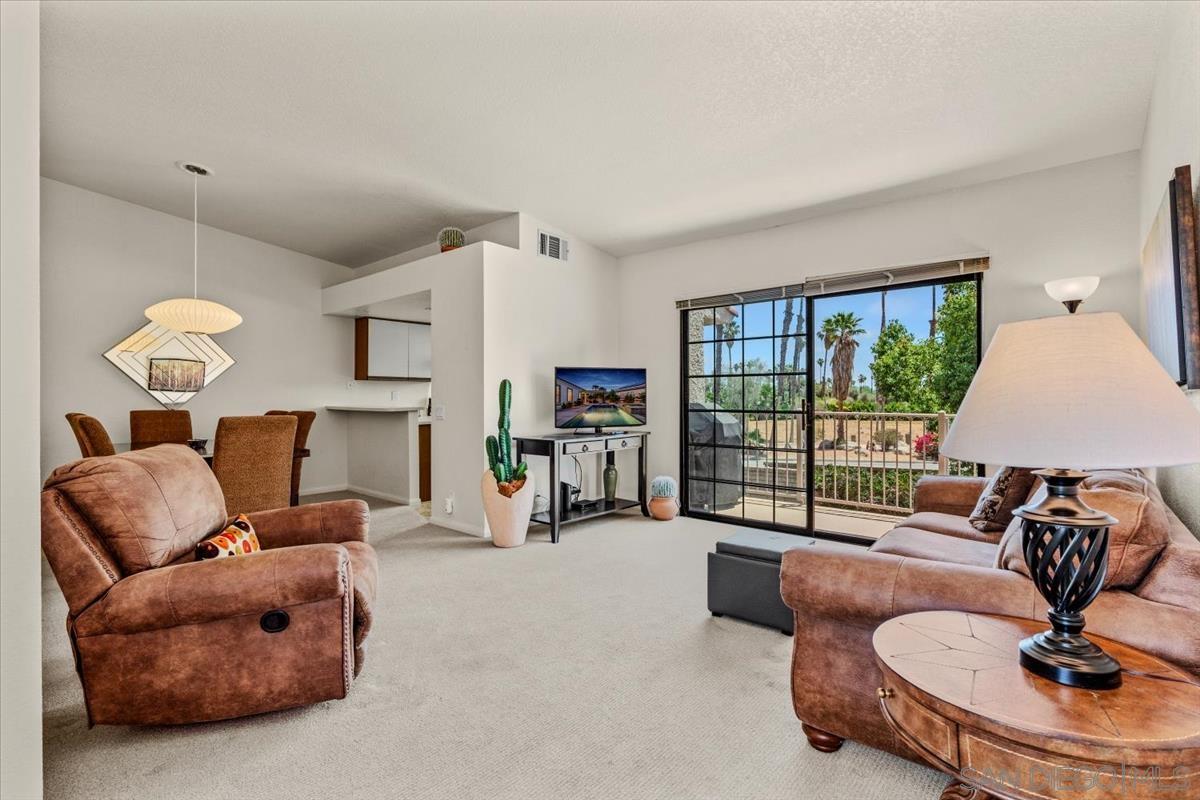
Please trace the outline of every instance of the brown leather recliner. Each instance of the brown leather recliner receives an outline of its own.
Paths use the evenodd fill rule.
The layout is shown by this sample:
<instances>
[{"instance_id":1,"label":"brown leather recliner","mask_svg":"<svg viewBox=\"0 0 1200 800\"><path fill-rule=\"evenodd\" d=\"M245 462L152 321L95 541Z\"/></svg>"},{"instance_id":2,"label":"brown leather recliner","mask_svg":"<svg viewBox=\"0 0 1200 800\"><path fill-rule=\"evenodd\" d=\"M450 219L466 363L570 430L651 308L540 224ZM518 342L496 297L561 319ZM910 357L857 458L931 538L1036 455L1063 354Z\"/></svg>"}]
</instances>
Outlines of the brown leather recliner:
<instances>
[{"instance_id":1,"label":"brown leather recliner","mask_svg":"<svg viewBox=\"0 0 1200 800\"><path fill-rule=\"evenodd\" d=\"M227 521L221 488L201 457L186 446L168 444L112 456L83 459L57 468L46 482L41 496L43 548L68 605L67 627L83 687L89 724L173 724L217 720L293 707L344 697L361 668L377 581L377 560L367 540L368 506L354 499L249 514L264 551L244 556L196 561L195 544L224 528Z\"/></svg>"},{"instance_id":2,"label":"brown leather recliner","mask_svg":"<svg viewBox=\"0 0 1200 800\"><path fill-rule=\"evenodd\" d=\"M1014 519L1003 533L980 533L967 520L986 481L973 478L926 477L917 484L916 512L862 553L798 547L784 554L780 594L796 616L791 685L794 709L813 748L834 751L847 738L920 761L919 757L898 740L880 714L876 690L882 685L871 642L874 629L886 619L922 610L947 609L1021 617L1045 623L1047 605L1028 576L1020 546L1019 520ZM1137 471L1100 470L1083 483L1081 493L1086 502L1120 520L1111 530L1109 568L1104 589L1085 613L1088 632L1129 644L1173 663L1200 679L1200 543L1167 507L1154 484Z\"/></svg>"}]
</instances>

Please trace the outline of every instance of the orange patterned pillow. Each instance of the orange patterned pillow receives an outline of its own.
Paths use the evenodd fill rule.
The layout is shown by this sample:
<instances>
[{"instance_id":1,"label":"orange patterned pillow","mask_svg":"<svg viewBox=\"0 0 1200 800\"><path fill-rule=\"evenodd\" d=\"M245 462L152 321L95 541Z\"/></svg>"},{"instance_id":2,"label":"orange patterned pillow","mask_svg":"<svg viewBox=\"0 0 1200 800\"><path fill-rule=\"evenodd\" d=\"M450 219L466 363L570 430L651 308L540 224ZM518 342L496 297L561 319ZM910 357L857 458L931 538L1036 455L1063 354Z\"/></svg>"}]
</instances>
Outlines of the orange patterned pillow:
<instances>
[{"instance_id":1,"label":"orange patterned pillow","mask_svg":"<svg viewBox=\"0 0 1200 800\"><path fill-rule=\"evenodd\" d=\"M249 519L245 514L239 514L234 521L222 532L197 544L196 549L197 560L209 559L221 556L237 556L258 552L261 548Z\"/></svg>"}]
</instances>

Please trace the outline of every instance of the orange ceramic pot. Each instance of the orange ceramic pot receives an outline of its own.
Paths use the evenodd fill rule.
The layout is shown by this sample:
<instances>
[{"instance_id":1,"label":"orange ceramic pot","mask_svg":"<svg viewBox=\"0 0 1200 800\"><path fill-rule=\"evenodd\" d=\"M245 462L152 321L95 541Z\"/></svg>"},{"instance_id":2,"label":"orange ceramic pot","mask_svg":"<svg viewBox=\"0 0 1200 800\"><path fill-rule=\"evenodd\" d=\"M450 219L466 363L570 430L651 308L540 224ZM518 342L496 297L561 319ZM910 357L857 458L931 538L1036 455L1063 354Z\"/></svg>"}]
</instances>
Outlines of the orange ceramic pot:
<instances>
[{"instance_id":1,"label":"orange ceramic pot","mask_svg":"<svg viewBox=\"0 0 1200 800\"><path fill-rule=\"evenodd\" d=\"M674 497L652 497L648 504L649 510L652 517L657 520L664 521L668 521L673 519L677 516L679 509L678 499Z\"/></svg>"}]
</instances>

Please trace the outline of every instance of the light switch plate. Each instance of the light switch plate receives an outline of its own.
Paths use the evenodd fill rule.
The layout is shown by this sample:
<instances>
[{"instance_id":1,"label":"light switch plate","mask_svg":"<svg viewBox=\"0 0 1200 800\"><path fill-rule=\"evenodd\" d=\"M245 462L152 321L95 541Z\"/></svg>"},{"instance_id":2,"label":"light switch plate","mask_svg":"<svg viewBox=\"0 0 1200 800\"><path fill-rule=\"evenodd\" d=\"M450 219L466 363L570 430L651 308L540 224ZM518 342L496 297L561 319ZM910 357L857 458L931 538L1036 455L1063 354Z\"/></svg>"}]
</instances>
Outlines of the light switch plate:
<instances>
[{"instance_id":1,"label":"light switch plate","mask_svg":"<svg viewBox=\"0 0 1200 800\"><path fill-rule=\"evenodd\" d=\"M444 420L446 417L446 409L444 405L434 406L434 418L440 420Z\"/></svg>"}]
</instances>

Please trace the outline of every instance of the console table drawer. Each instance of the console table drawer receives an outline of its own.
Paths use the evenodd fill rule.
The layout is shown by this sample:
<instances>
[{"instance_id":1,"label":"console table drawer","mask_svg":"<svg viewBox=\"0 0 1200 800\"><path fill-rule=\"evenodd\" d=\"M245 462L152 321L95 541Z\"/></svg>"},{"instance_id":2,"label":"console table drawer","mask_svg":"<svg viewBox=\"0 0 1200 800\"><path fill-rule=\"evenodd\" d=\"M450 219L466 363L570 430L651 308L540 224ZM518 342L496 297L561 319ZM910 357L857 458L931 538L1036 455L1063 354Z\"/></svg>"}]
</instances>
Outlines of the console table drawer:
<instances>
[{"instance_id":1,"label":"console table drawer","mask_svg":"<svg viewBox=\"0 0 1200 800\"><path fill-rule=\"evenodd\" d=\"M608 450L634 449L641 445L641 437L634 436L632 437L625 437L607 440L605 443Z\"/></svg>"},{"instance_id":2,"label":"console table drawer","mask_svg":"<svg viewBox=\"0 0 1200 800\"><path fill-rule=\"evenodd\" d=\"M562 452L567 455L571 455L583 453L602 452L605 448L605 444L601 439L581 442L569 442L562 445Z\"/></svg>"}]
</instances>

